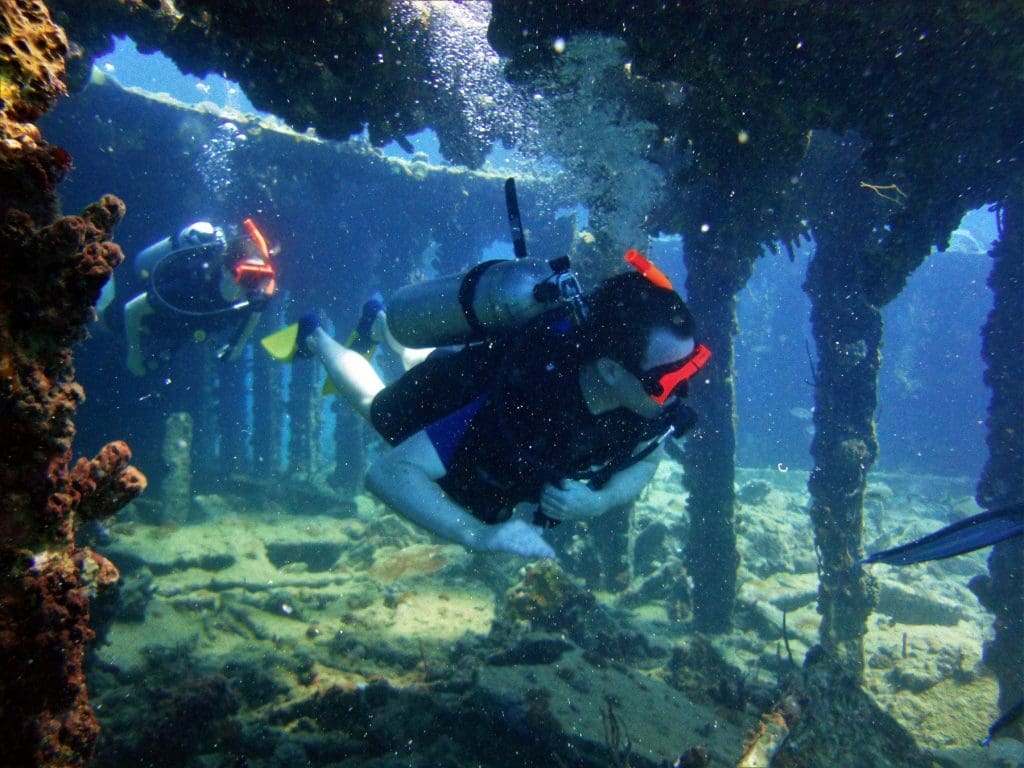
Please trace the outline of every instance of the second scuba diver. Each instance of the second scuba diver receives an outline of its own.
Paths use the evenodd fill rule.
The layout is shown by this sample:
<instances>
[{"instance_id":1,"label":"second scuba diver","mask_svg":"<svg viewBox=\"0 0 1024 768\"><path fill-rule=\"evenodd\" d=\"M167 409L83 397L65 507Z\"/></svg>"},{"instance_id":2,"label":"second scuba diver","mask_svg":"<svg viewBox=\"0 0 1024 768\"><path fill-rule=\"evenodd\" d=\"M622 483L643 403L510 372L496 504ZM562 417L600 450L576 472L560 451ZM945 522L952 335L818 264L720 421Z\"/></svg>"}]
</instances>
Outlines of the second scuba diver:
<instances>
[{"instance_id":1,"label":"second scuba diver","mask_svg":"<svg viewBox=\"0 0 1024 768\"><path fill-rule=\"evenodd\" d=\"M204 342L212 332L229 331L217 350L217 358L233 360L240 355L257 323L262 310L276 290L276 273L265 238L250 218L243 222L244 232L231 232L204 221L194 223L139 252L133 260L135 276L145 282L145 290L121 306L111 306L105 310L109 327L120 324L111 316L116 308L122 314L126 348L125 364L133 374L140 376L157 369L176 349L191 341Z\"/></svg>"}]
</instances>

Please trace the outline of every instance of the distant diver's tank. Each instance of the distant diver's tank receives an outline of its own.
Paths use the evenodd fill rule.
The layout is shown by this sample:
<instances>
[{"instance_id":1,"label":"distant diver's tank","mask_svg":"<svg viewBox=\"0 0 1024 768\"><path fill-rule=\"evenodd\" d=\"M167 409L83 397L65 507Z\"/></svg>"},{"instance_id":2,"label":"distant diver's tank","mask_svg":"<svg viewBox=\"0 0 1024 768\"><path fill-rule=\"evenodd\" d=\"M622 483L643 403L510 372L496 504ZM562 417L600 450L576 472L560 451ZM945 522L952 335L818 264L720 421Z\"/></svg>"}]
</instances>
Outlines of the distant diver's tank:
<instances>
[{"instance_id":1,"label":"distant diver's tank","mask_svg":"<svg viewBox=\"0 0 1024 768\"><path fill-rule=\"evenodd\" d=\"M527 258L512 260L496 260L484 262L466 272L402 287L389 299L387 311L387 325L396 340L408 347L446 346L481 340L490 334L513 330L546 311L562 304L574 305L580 301L579 284L568 268L568 258L551 263Z\"/></svg>"},{"instance_id":2,"label":"distant diver's tank","mask_svg":"<svg viewBox=\"0 0 1024 768\"><path fill-rule=\"evenodd\" d=\"M164 258L173 253L198 248L203 246L226 242L223 230L208 222L202 221L188 225L177 234L164 238L140 251L134 258L133 265L136 276L144 280L148 280L153 270Z\"/></svg>"}]
</instances>

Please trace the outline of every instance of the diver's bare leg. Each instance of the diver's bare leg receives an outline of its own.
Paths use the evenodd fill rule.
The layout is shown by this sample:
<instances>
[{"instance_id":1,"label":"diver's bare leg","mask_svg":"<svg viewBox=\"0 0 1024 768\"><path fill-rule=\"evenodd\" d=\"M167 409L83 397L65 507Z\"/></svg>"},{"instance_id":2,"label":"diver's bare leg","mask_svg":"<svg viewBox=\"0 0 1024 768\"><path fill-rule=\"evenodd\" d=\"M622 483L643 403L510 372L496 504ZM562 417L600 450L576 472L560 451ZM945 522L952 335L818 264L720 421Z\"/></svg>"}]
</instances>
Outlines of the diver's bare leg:
<instances>
[{"instance_id":1,"label":"diver's bare leg","mask_svg":"<svg viewBox=\"0 0 1024 768\"><path fill-rule=\"evenodd\" d=\"M337 388L342 397L364 418L369 419L370 406L374 398L385 386L383 382L369 361L362 355L345 347L332 338L321 328L317 328L306 340L307 348L321 359L331 380Z\"/></svg>"},{"instance_id":2,"label":"diver's bare leg","mask_svg":"<svg viewBox=\"0 0 1024 768\"><path fill-rule=\"evenodd\" d=\"M402 363L403 369L407 371L422 362L434 351L435 347L417 348L405 347L393 336L387 324L385 312L381 312L375 321L372 331L373 337L378 340L383 339L391 350L398 356Z\"/></svg>"}]
</instances>

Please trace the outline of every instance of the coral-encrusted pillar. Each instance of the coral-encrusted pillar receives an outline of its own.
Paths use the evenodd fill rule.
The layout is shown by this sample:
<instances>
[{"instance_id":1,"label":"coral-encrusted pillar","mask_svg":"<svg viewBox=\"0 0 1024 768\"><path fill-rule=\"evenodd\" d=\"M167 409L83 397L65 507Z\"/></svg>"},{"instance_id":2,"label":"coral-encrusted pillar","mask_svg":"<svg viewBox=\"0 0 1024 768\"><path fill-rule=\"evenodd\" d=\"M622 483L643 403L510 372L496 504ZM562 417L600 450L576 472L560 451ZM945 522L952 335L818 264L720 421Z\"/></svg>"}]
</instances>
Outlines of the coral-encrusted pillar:
<instances>
[{"instance_id":1,"label":"coral-encrusted pillar","mask_svg":"<svg viewBox=\"0 0 1024 768\"><path fill-rule=\"evenodd\" d=\"M814 466L809 481L812 519L819 562L819 611L823 617L819 633L822 646L847 670L859 678L863 665L863 638L873 602L872 583L856 562L862 553L863 499L867 474L877 458L878 444L874 422L882 329L881 311L866 300L858 282L858 249L846 237L824 235L824 226L818 234L818 247L809 268L805 288L812 299L811 322L819 360L815 385L814 434L811 447Z\"/></svg>"},{"instance_id":2,"label":"coral-encrusted pillar","mask_svg":"<svg viewBox=\"0 0 1024 768\"><path fill-rule=\"evenodd\" d=\"M0 670L0 730L4 765L66 766L87 764L92 754L99 728L89 704L82 667L85 647L93 635L88 623L92 591L117 581L117 569L101 556L75 544L75 530L82 521L110 514L143 490L145 478L128 464L131 455L124 443L110 443L92 460L81 459L72 466L73 414L85 395L74 379L71 345L83 338L101 288L123 257L118 247L109 241L110 231L125 212L121 201L109 196L77 216L55 219L55 186L71 164L66 151L46 145L33 123L61 92L67 44L62 31L51 23L45 4L28 0L5 0L0 6L0 364Z\"/></svg>"},{"instance_id":3,"label":"coral-encrusted pillar","mask_svg":"<svg viewBox=\"0 0 1024 768\"><path fill-rule=\"evenodd\" d=\"M188 521L191 502L192 472L193 420L188 412L177 412L170 415L165 421L165 431L161 454L165 467L166 473L161 484L161 497L162 507L161 522L168 523L183 524Z\"/></svg>"},{"instance_id":4,"label":"coral-encrusted pillar","mask_svg":"<svg viewBox=\"0 0 1024 768\"><path fill-rule=\"evenodd\" d=\"M0 730L4 735L6 764L56 766L85 764L91 754L99 729L90 707L82 669L85 647L94 635L89 627L89 601L95 590L117 581L117 569L101 556L75 544L75 530L83 521L112 514L145 488L145 478L129 464L130 452L124 443L109 443L92 462L82 458L72 467L73 414L85 395L75 380L70 346L83 337L100 289L122 257L119 247L107 241L110 229L125 211L122 202L109 196L77 217L66 217L38 230L26 214L11 209L0 229L0 389L3 393L0 423L0 574L0 664L4 671L0 684Z\"/></svg>"},{"instance_id":5,"label":"coral-encrusted pillar","mask_svg":"<svg viewBox=\"0 0 1024 768\"><path fill-rule=\"evenodd\" d=\"M697 323L697 336L714 351L710 363L693 389L693 406L700 415L699 430L686 441L684 482L689 492L687 508L690 519L690 530L686 551L686 566L694 584L694 617L697 628L706 632L723 632L731 626L739 558L734 527L735 434L736 418L733 372L733 339L737 331L736 295L752 274L756 245L740 242L736 234L712 226L709 234L690 234L685 240L685 260L688 272L686 285L687 299Z\"/></svg>"},{"instance_id":6,"label":"coral-encrusted pillar","mask_svg":"<svg viewBox=\"0 0 1024 768\"><path fill-rule=\"evenodd\" d=\"M818 559L819 580L820 646L851 678L861 680L863 673L863 640L875 598L875 582L858 562L863 554L863 499L868 475L878 456L875 416L883 330L881 308L898 296L909 276L924 260L939 231L949 232L964 213L950 198L932 196L932 190L923 184L909 197L861 182L867 170L861 165L863 146L856 137L816 136L805 161L805 194L817 246L803 286L811 301L811 323L818 361L815 376L814 435L811 446L813 466L809 482L811 516Z\"/></svg>"},{"instance_id":7,"label":"coral-encrusted pillar","mask_svg":"<svg viewBox=\"0 0 1024 768\"><path fill-rule=\"evenodd\" d=\"M899 205L859 187L861 145L852 139L824 135L815 137L805 162L805 192L816 244L815 254L808 268L804 289L811 301L811 324L818 361L814 377L814 435L811 446L813 466L809 481L810 511L818 559L819 583L818 610L822 617L818 635L821 647L850 680L863 678L863 643L867 620L874 603L874 581L857 562L862 554L863 498L868 473L879 454L874 420L882 333L881 305L899 291L890 291L880 300L872 300L868 290L881 282L867 277L868 254L881 250L881 226ZM876 258L879 263L898 263L894 255L890 259Z\"/></svg>"},{"instance_id":8,"label":"coral-encrusted pillar","mask_svg":"<svg viewBox=\"0 0 1024 768\"><path fill-rule=\"evenodd\" d=\"M261 350L257 350L254 357L253 382L253 392L264 393L262 397L255 397L252 404L253 418L253 437L252 441L253 469L257 476L266 477L275 477L280 474L284 424L284 389L282 385L282 377L283 367ZM283 315L276 324L276 328L283 324Z\"/></svg>"},{"instance_id":9,"label":"coral-encrusted pillar","mask_svg":"<svg viewBox=\"0 0 1024 768\"><path fill-rule=\"evenodd\" d=\"M978 503L985 508L994 509L1024 501L1024 330L1024 194L1005 200L1000 211L1000 238L992 250L993 267L988 280L994 296L994 304L983 330L983 357L987 365L985 380L992 392L987 422L989 454L977 492ZM971 586L985 607L994 614L994 638L985 644L984 661L995 673L999 682L999 705L1004 712L1024 697L1024 539L1019 537L994 546L988 561L989 575L972 580Z\"/></svg>"},{"instance_id":10,"label":"coral-encrusted pillar","mask_svg":"<svg viewBox=\"0 0 1024 768\"><path fill-rule=\"evenodd\" d=\"M318 391L315 392L318 370L308 361L301 360L293 366L289 389L288 411L289 419L288 467L292 476L305 479L310 478L316 469L317 462L320 421L318 417L321 399Z\"/></svg>"}]
</instances>

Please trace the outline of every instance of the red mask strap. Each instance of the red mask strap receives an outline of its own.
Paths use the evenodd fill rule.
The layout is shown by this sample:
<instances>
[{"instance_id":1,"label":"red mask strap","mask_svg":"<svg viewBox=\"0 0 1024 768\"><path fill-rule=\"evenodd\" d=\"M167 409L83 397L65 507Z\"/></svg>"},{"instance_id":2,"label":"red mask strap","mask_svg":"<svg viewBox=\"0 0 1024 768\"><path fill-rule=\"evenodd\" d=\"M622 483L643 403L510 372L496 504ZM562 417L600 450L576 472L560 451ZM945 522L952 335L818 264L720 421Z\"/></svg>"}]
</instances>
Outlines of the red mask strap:
<instances>
[{"instance_id":1,"label":"red mask strap","mask_svg":"<svg viewBox=\"0 0 1024 768\"><path fill-rule=\"evenodd\" d=\"M706 364L712 355L710 349L702 344L699 344L684 364L677 369L661 376L658 381L661 387L661 395L651 395L656 402L663 404L678 386L694 377Z\"/></svg>"}]
</instances>

